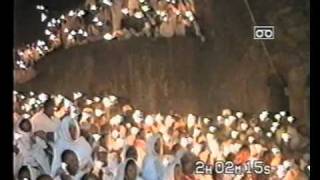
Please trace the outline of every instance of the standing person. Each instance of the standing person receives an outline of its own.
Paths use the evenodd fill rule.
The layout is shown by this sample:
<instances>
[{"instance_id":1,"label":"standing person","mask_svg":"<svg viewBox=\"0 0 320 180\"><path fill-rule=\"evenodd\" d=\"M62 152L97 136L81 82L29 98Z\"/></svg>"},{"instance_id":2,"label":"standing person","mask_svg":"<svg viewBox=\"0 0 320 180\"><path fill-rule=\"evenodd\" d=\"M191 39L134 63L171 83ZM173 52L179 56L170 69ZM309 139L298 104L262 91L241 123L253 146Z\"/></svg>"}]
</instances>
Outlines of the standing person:
<instances>
[{"instance_id":1,"label":"standing person","mask_svg":"<svg viewBox=\"0 0 320 180\"><path fill-rule=\"evenodd\" d=\"M139 169L137 165L135 160L133 158L129 158L124 162L124 166L121 167L119 172L116 177L115 180L142 180L144 179L139 176Z\"/></svg>"},{"instance_id":2,"label":"standing person","mask_svg":"<svg viewBox=\"0 0 320 180\"><path fill-rule=\"evenodd\" d=\"M182 180L183 175L182 168L180 161L176 160L174 162L170 163L166 169L166 171L164 179L167 180Z\"/></svg>"},{"instance_id":3,"label":"standing person","mask_svg":"<svg viewBox=\"0 0 320 180\"><path fill-rule=\"evenodd\" d=\"M112 18L112 22L113 32L114 34L121 30L122 26L121 27L121 23L123 16L123 14L121 10L122 10L123 0L118 0L114 2L111 8Z\"/></svg>"},{"instance_id":4,"label":"standing person","mask_svg":"<svg viewBox=\"0 0 320 180\"><path fill-rule=\"evenodd\" d=\"M148 180L162 180L164 175L164 168L162 164L162 158L161 158L163 154L162 144L160 135L157 134L150 137L148 140L147 154L144 160L143 167L143 179Z\"/></svg>"},{"instance_id":5,"label":"standing person","mask_svg":"<svg viewBox=\"0 0 320 180\"><path fill-rule=\"evenodd\" d=\"M67 149L70 149L74 151L79 155L80 161L82 166L86 166L88 164L92 164L92 159L91 157L92 149L90 145L85 139L84 137L80 136L80 130L77 120L68 116L66 116L62 121L60 126L55 135L55 141L53 145L54 156L52 164L51 175L55 176L59 167L61 163L61 159L60 158L63 151Z\"/></svg>"},{"instance_id":6,"label":"standing person","mask_svg":"<svg viewBox=\"0 0 320 180\"><path fill-rule=\"evenodd\" d=\"M40 174L38 170L36 168L32 168L34 167L27 165L29 166L22 166L19 171L18 175L17 180L24 180L26 179L31 180L36 180L36 179L39 175Z\"/></svg>"},{"instance_id":7,"label":"standing person","mask_svg":"<svg viewBox=\"0 0 320 180\"><path fill-rule=\"evenodd\" d=\"M54 100L50 99L48 99L44 104L42 109L31 118L32 128L33 126L33 132L41 131L48 132L53 132L57 129L60 124L60 120L54 117L54 110L55 104Z\"/></svg>"}]
</instances>

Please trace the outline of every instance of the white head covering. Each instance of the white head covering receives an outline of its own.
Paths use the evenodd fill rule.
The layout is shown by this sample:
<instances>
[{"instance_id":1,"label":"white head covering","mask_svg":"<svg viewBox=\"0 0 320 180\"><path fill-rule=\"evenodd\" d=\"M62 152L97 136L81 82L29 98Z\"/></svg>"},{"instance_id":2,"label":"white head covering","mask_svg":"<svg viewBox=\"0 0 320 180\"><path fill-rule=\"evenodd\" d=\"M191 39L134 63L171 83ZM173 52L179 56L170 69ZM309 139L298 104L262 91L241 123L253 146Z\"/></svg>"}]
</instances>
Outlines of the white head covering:
<instances>
[{"instance_id":1,"label":"white head covering","mask_svg":"<svg viewBox=\"0 0 320 180\"><path fill-rule=\"evenodd\" d=\"M196 121L196 116L192 115L194 114L189 114L187 118L187 126L189 129L193 127L195 125Z\"/></svg>"},{"instance_id":2,"label":"white head covering","mask_svg":"<svg viewBox=\"0 0 320 180\"><path fill-rule=\"evenodd\" d=\"M289 123L293 123L295 120L295 118L293 116L289 116L288 118L287 116L287 120Z\"/></svg>"},{"instance_id":3,"label":"white head covering","mask_svg":"<svg viewBox=\"0 0 320 180\"><path fill-rule=\"evenodd\" d=\"M164 179L167 180L175 180L175 168L177 165L181 166L181 164L180 159L177 159L172 162L169 162L168 167L167 165L165 176L164 174Z\"/></svg>"},{"instance_id":4,"label":"white head covering","mask_svg":"<svg viewBox=\"0 0 320 180\"><path fill-rule=\"evenodd\" d=\"M244 122L240 124L241 128L242 131L246 131L248 127L248 124Z\"/></svg>"},{"instance_id":5,"label":"white head covering","mask_svg":"<svg viewBox=\"0 0 320 180\"><path fill-rule=\"evenodd\" d=\"M222 112L222 116L226 116L224 117L231 116L232 115L232 111L229 109L223 109Z\"/></svg>"},{"instance_id":6,"label":"white head covering","mask_svg":"<svg viewBox=\"0 0 320 180\"><path fill-rule=\"evenodd\" d=\"M270 112L264 111L259 115L260 122L261 121L263 122L267 120L269 113Z\"/></svg>"},{"instance_id":7,"label":"white head covering","mask_svg":"<svg viewBox=\"0 0 320 180\"><path fill-rule=\"evenodd\" d=\"M147 155L145 158L143 165L143 179L148 180L159 179L163 179L164 173L164 168L161 160L161 156L157 153L156 153L155 149L155 145L158 139L159 140L161 138L160 135L156 134L149 138L147 144ZM163 149L162 151L162 147L161 150L160 154L162 155Z\"/></svg>"},{"instance_id":8,"label":"white head covering","mask_svg":"<svg viewBox=\"0 0 320 180\"><path fill-rule=\"evenodd\" d=\"M243 112L237 112L236 115L236 117L240 119L243 118L244 114Z\"/></svg>"},{"instance_id":9,"label":"white head covering","mask_svg":"<svg viewBox=\"0 0 320 180\"><path fill-rule=\"evenodd\" d=\"M145 124L148 126L152 126L154 123L154 119L151 115L147 115L145 119Z\"/></svg>"},{"instance_id":10,"label":"white head covering","mask_svg":"<svg viewBox=\"0 0 320 180\"><path fill-rule=\"evenodd\" d=\"M143 113L139 110L135 110L132 116L135 122L139 124L143 121Z\"/></svg>"},{"instance_id":11,"label":"white head covering","mask_svg":"<svg viewBox=\"0 0 320 180\"><path fill-rule=\"evenodd\" d=\"M201 130L199 128L195 128L193 132L193 137L196 138L201 134Z\"/></svg>"},{"instance_id":12,"label":"white head covering","mask_svg":"<svg viewBox=\"0 0 320 180\"><path fill-rule=\"evenodd\" d=\"M209 124L210 120L209 118L205 118L203 119L204 123L205 124Z\"/></svg>"},{"instance_id":13,"label":"white head covering","mask_svg":"<svg viewBox=\"0 0 320 180\"><path fill-rule=\"evenodd\" d=\"M155 121L158 123L162 123L162 122L164 119L164 117L159 113L158 113L155 118Z\"/></svg>"},{"instance_id":14,"label":"white head covering","mask_svg":"<svg viewBox=\"0 0 320 180\"><path fill-rule=\"evenodd\" d=\"M136 165L137 169L137 177L135 178L138 178L139 174L139 168L136 161L132 158L129 158L125 160L123 165L122 165L119 167L117 175L114 180L124 180L125 178L125 170L127 166L129 161L133 161Z\"/></svg>"},{"instance_id":15,"label":"white head covering","mask_svg":"<svg viewBox=\"0 0 320 180\"><path fill-rule=\"evenodd\" d=\"M171 127L172 126L174 122L174 119L171 115L167 115L169 116L166 116L165 121L165 126L167 127Z\"/></svg>"},{"instance_id":16,"label":"white head covering","mask_svg":"<svg viewBox=\"0 0 320 180\"><path fill-rule=\"evenodd\" d=\"M281 121L281 115L280 114L276 114L275 113L274 118L279 121L280 119Z\"/></svg>"}]
</instances>

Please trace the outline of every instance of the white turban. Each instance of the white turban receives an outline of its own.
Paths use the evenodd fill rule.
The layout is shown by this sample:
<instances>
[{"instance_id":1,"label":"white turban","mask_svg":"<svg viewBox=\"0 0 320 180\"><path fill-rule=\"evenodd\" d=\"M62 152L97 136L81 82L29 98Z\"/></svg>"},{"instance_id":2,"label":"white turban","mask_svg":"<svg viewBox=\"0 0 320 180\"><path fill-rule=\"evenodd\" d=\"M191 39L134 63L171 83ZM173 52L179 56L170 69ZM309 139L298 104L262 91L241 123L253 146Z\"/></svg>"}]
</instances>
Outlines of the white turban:
<instances>
[{"instance_id":1,"label":"white turban","mask_svg":"<svg viewBox=\"0 0 320 180\"><path fill-rule=\"evenodd\" d=\"M274 147L274 148L271 149L272 153L275 155L281 152L279 148Z\"/></svg>"},{"instance_id":2,"label":"white turban","mask_svg":"<svg viewBox=\"0 0 320 180\"><path fill-rule=\"evenodd\" d=\"M100 140L99 139L101 138L101 135L97 134L93 134L92 136L96 142Z\"/></svg>"},{"instance_id":3,"label":"white turban","mask_svg":"<svg viewBox=\"0 0 320 180\"><path fill-rule=\"evenodd\" d=\"M209 118L204 118L203 120L205 124L209 124L210 120Z\"/></svg>"},{"instance_id":4,"label":"white turban","mask_svg":"<svg viewBox=\"0 0 320 180\"><path fill-rule=\"evenodd\" d=\"M41 93L41 95L40 93L38 97L39 99L42 103L46 101L47 99L48 101L48 95L44 93Z\"/></svg>"},{"instance_id":5,"label":"white turban","mask_svg":"<svg viewBox=\"0 0 320 180\"><path fill-rule=\"evenodd\" d=\"M193 133L193 137L196 138L200 135L201 131L199 128L195 128Z\"/></svg>"},{"instance_id":6,"label":"white turban","mask_svg":"<svg viewBox=\"0 0 320 180\"><path fill-rule=\"evenodd\" d=\"M271 138L272 137L272 133L271 132L267 132L266 135L267 137Z\"/></svg>"},{"instance_id":7,"label":"white turban","mask_svg":"<svg viewBox=\"0 0 320 180\"><path fill-rule=\"evenodd\" d=\"M187 124L188 128L192 128L195 124L196 122L196 116L192 115L194 114L189 114L187 118Z\"/></svg>"},{"instance_id":8,"label":"white turban","mask_svg":"<svg viewBox=\"0 0 320 180\"><path fill-rule=\"evenodd\" d=\"M290 161L286 160L283 162L283 166L287 169L291 167L292 167L293 163Z\"/></svg>"},{"instance_id":9,"label":"white turban","mask_svg":"<svg viewBox=\"0 0 320 180\"><path fill-rule=\"evenodd\" d=\"M90 10L97 10L97 9L96 5L91 5L90 8Z\"/></svg>"},{"instance_id":10,"label":"white turban","mask_svg":"<svg viewBox=\"0 0 320 180\"><path fill-rule=\"evenodd\" d=\"M212 133L216 132L216 130L217 128L213 126L210 126L209 129L210 132Z\"/></svg>"},{"instance_id":11,"label":"white turban","mask_svg":"<svg viewBox=\"0 0 320 180\"><path fill-rule=\"evenodd\" d=\"M117 115L113 117L110 119L110 124L113 125L119 125L123 120L124 119L123 116L119 115Z\"/></svg>"},{"instance_id":12,"label":"white turban","mask_svg":"<svg viewBox=\"0 0 320 180\"><path fill-rule=\"evenodd\" d=\"M254 127L254 131L257 133L261 132L261 128L259 127Z\"/></svg>"},{"instance_id":13,"label":"white turban","mask_svg":"<svg viewBox=\"0 0 320 180\"><path fill-rule=\"evenodd\" d=\"M196 142L191 150L191 152L193 152L197 157L200 153L202 148L202 145L197 143Z\"/></svg>"},{"instance_id":14,"label":"white turban","mask_svg":"<svg viewBox=\"0 0 320 180\"><path fill-rule=\"evenodd\" d=\"M165 118L165 126L167 127L171 127L173 125L174 121L173 117L169 115Z\"/></svg>"},{"instance_id":15,"label":"white turban","mask_svg":"<svg viewBox=\"0 0 320 180\"><path fill-rule=\"evenodd\" d=\"M240 119L243 118L244 113L242 112L237 112L236 115L236 117Z\"/></svg>"},{"instance_id":16,"label":"white turban","mask_svg":"<svg viewBox=\"0 0 320 180\"><path fill-rule=\"evenodd\" d=\"M113 130L111 134L111 135L113 139L117 139L119 136L119 132L117 130Z\"/></svg>"},{"instance_id":17,"label":"white turban","mask_svg":"<svg viewBox=\"0 0 320 180\"><path fill-rule=\"evenodd\" d=\"M88 99L86 101L86 105L90 105L94 102L92 100Z\"/></svg>"},{"instance_id":18,"label":"white turban","mask_svg":"<svg viewBox=\"0 0 320 180\"><path fill-rule=\"evenodd\" d=\"M116 141L113 149L116 150L120 150L123 146L124 148L125 142L122 138L118 138Z\"/></svg>"},{"instance_id":19,"label":"white turban","mask_svg":"<svg viewBox=\"0 0 320 180\"><path fill-rule=\"evenodd\" d=\"M262 122L267 120L269 113L268 111L263 111L259 116L260 121L262 121Z\"/></svg>"},{"instance_id":20,"label":"white turban","mask_svg":"<svg viewBox=\"0 0 320 180\"><path fill-rule=\"evenodd\" d=\"M165 143L169 143L170 139L171 141L171 136L166 133L164 134L163 135L163 139Z\"/></svg>"},{"instance_id":21,"label":"white turban","mask_svg":"<svg viewBox=\"0 0 320 180\"><path fill-rule=\"evenodd\" d=\"M100 102L101 100L101 98L99 97L95 97L92 99L96 102Z\"/></svg>"},{"instance_id":22,"label":"white turban","mask_svg":"<svg viewBox=\"0 0 320 180\"><path fill-rule=\"evenodd\" d=\"M277 120L280 120L281 119L281 115L280 114L276 114L275 116L274 114L274 118Z\"/></svg>"},{"instance_id":23,"label":"white turban","mask_svg":"<svg viewBox=\"0 0 320 180\"><path fill-rule=\"evenodd\" d=\"M180 145L185 148L186 148L189 143L188 144L188 139L184 137L182 137L180 141Z\"/></svg>"},{"instance_id":24,"label":"white turban","mask_svg":"<svg viewBox=\"0 0 320 180\"><path fill-rule=\"evenodd\" d=\"M277 127L272 126L270 129L272 133L276 132L277 128Z\"/></svg>"},{"instance_id":25,"label":"white turban","mask_svg":"<svg viewBox=\"0 0 320 180\"><path fill-rule=\"evenodd\" d=\"M26 119L28 119L32 116L28 114L23 114L23 116L22 117Z\"/></svg>"},{"instance_id":26,"label":"white turban","mask_svg":"<svg viewBox=\"0 0 320 180\"><path fill-rule=\"evenodd\" d=\"M255 138L251 136L248 137L248 142L251 144L254 142Z\"/></svg>"},{"instance_id":27,"label":"white turban","mask_svg":"<svg viewBox=\"0 0 320 180\"><path fill-rule=\"evenodd\" d=\"M135 122L139 124L143 121L143 115L141 111L139 110L135 110L132 116Z\"/></svg>"},{"instance_id":28,"label":"white turban","mask_svg":"<svg viewBox=\"0 0 320 180\"><path fill-rule=\"evenodd\" d=\"M105 112L103 110L99 109L95 109L95 113L96 117L101 117Z\"/></svg>"},{"instance_id":29,"label":"white turban","mask_svg":"<svg viewBox=\"0 0 320 180\"><path fill-rule=\"evenodd\" d=\"M108 33L107 33L103 36L105 40L112 40L114 37L112 34ZM102 25L100 21L96 24L100 26ZM98 24L99 23L101 24Z\"/></svg>"},{"instance_id":30,"label":"white turban","mask_svg":"<svg viewBox=\"0 0 320 180\"><path fill-rule=\"evenodd\" d=\"M133 127L132 126L130 123L126 123L126 127L129 128Z\"/></svg>"},{"instance_id":31,"label":"white turban","mask_svg":"<svg viewBox=\"0 0 320 180\"><path fill-rule=\"evenodd\" d=\"M231 136L234 140L235 139L238 137L239 133L240 132L234 131L231 132Z\"/></svg>"},{"instance_id":32,"label":"white turban","mask_svg":"<svg viewBox=\"0 0 320 180\"><path fill-rule=\"evenodd\" d=\"M136 135L138 134L139 130L137 127L131 127L130 132L131 134L135 136Z\"/></svg>"},{"instance_id":33,"label":"white turban","mask_svg":"<svg viewBox=\"0 0 320 180\"><path fill-rule=\"evenodd\" d=\"M240 127L241 125L241 130L246 131L248 127L248 124L246 123L241 123Z\"/></svg>"},{"instance_id":34,"label":"white turban","mask_svg":"<svg viewBox=\"0 0 320 180\"><path fill-rule=\"evenodd\" d=\"M155 120L157 123L161 123L164 119L164 117L159 113L158 113L155 118Z\"/></svg>"},{"instance_id":35,"label":"white turban","mask_svg":"<svg viewBox=\"0 0 320 180\"><path fill-rule=\"evenodd\" d=\"M124 8L120 11L124 14L127 15L129 12L130 11L126 8Z\"/></svg>"},{"instance_id":36,"label":"white turban","mask_svg":"<svg viewBox=\"0 0 320 180\"><path fill-rule=\"evenodd\" d=\"M135 17L138 19L140 19L144 17L143 13L139 11L135 13L134 16Z\"/></svg>"},{"instance_id":37,"label":"white turban","mask_svg":"<svg viewBox=\"0 0 320 180\"><path fill-rule=\"evenodd\" d=\"M74 93L73 94L73 99L76 100L80 98L81 96L82 98L82 93L78 92Z\"/></svg>"},{"instance_id":38,"label":"white turban","mask_svg":"<svg viewBox=\"0 0 320 180\"><path fill-rule=\"evenodd\" d=\"M284 142L288 142L289 140L290 138L291 140L291 136L287 133L282 133L281 137Z\"/></svg>"},{"instance_id":39,"label":"white turban","mask_svg":"<svg viewBox=\"0 0 320 180\"><path fill-rule=\"evenodd\" d=\"M296 119L294 117L290 116L287 118L287 121L290 123L294 123L292 122Z\"/></svg>"},{"instance_id":40,"label":"white turban","mask_svg":"<svg viewBox=\"0 0 320 180\"><path fill-rule=\"evenodd\" d=\"M278 123L280 122L274 122L273 121L272 126L277 128L280 124Z\"/></svg>"},{"instance_id":41,"label":"white turban","mask_svg":"<svg viewBox=\"0 0 320 180\"><path fill-rule=\"evenodd\" d=\"M149 126L152 126L154 123L154 119L151 115L147 115L145 119L145 124Z\"/></svg>"},{"instance_id":42,"label":"white turban","mask_svg":"<svg viewBox=\"0 0 320 180\"><path fill-rule=\"evenodd\" d=\"M230 117L226 118L224 123L226 127L227 126L228 127L232 125L236 119L234 116L228 116Z\"/></svg>"},{"instance_id":43,"label":"white turban","mask_svg":"<svg viewBox=\"0 0 320 180\"><path fill-rule=\"evenodd\" d=\"M285 112L287 111L280 111L279 114L283 117L285 117L287 113Z\"/></svg>"},{"instance_id":44,"label":"white turban","mask_svg":"<svg viewBox=\"0 0 320 180\"><path fill-rule=\"evenodd\" d=\"M219 124L222 124L224 120L224 118L223 117L219 115L218 117L217 115L217 120Z\"/></svg>"},{"instance_id":45,"label":"white turban","mask_svg":"<svg viewBox=\"0 0 320 180\"><path fill-rule=\"evenodd\" d=\"M223 109L222 112L222 116L226 116L224 117L228 116L231 116L232 115L232 111L229 109Z\"/></svg>"}]
</instances>

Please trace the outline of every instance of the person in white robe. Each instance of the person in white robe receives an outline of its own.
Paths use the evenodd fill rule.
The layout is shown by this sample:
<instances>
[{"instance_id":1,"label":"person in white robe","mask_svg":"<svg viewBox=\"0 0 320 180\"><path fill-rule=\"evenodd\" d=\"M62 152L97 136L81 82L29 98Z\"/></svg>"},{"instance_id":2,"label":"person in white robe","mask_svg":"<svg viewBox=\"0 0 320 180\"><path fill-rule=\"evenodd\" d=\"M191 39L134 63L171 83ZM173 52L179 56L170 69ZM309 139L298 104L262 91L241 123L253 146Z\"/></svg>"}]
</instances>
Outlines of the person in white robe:
<instances>
[{"instance_id":1,"label":"person in white robe","mask_svg":"<svg viewBox=\"0 0 320 180\"><path fill-rule=\"evenodd\" d=\"M25 166L22 166L19 171L18 174L17 180L36 180L37 178L40 174L39 170L29 165Z\"/></svg>"},{"instance_id":2,"label":"person in white robe","mask_svg":"<svg viewBox=\"0 0 320 180\"><path fill-rule=\"evenodd\" d=\"M64 150L69 149L75 151L79 157L80 162L80 166L83 171L86 171L86 166L88 166L92 165L92 160L91 156L92 152L92 149L90 145L86 140L84 137L80 136L80 129L77 121L69 116L66 116L62 121L60 126L56 133L55 134L55 141L53 145L54 156L52 164L51 173L52 176L55 176L57 170L61 164L61 157L60 159L61 154Z\"/></svg>"},{"instance_id":3,"label":"person in white robe","mask_svg":"<svg viewBox=\"0 0 320 180\"><path fill-rule=\"evenodd\" d=\"M174 162L169 163L167 167L165 172L166 172L164 176L164 180L178 180L182 179L183 174L182 173L182 169L180 159L177 159L173 161Z\"/></svg>"},{"instance_id":4,"label":"person in white robe","mask_svg":"<svg viewBox=\"0 0 320 180\"><path fill-rule=\"evenodd\" d=\"M144 160L143 165L143 176L142 174L143 179L148 180L162 180L164 175L164 168L162 162L162 153L163 155L162 143L160 135L157 134L152 136L148 139L147 152L147 154Z\"/></svg>"},{"instance_id":5,"label":"person in white robe","mask_svg":"<svg viewBox=\"0 0 320 180\"><path fill-rule=\"evenodd\" d=\"M17 163L18 168L23 164L27 165L31 165L39 168L43 174L44 173L49 174L50 172L50 167L48 155L44 152L47 147L46 141L42 139L38 136L32 135L31 130L28 132L26 127L28 123L26 119L25 119L20 122L20 123L24 124L17 127L16 128L16 132L14 133L15 139L15 144L18 149L19 149L19 153L15 155L15 163ZM32 130L32 128L31 123L29 123L29 124Z\"/></svg>"},{"instance_id":6,"label":"person in white robe","mask_svg":"<svg viewBox=\"0 0 320 180\"><path fill-rule=\"evenodd\" d=\"M124 163L124 165L119 167L119 171L118 171L117 175L114 180L142 180L145 178L141 178L139 175L139 169L135 160L136 159L131 158L128 158Z\"/></svg>"},{"instance_id":7,"label":"person in white robe","mask_svg":"<svg viewBox=\"0 0 320 180\"><path fill-rule=\"evenodd\" d=\"M54 111L54 101L52 100L47 100L44 104L44 106L42 110L41 110L37 113L31 118L31 122L33 127L33 132L41 131L48 132L54 132L58 127L60 123L60 120L56 118L53 117Z\"/></svg>"}]
</instances>

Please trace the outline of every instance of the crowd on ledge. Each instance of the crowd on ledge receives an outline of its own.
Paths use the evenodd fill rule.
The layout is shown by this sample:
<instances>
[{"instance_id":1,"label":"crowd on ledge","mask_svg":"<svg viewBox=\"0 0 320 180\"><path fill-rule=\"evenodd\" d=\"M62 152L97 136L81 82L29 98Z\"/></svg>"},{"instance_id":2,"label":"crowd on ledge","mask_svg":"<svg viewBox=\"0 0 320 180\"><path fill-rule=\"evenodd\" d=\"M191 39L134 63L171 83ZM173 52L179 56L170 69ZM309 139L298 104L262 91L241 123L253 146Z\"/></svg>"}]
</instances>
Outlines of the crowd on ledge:
<instances>
[{"instance_id":1,"label":"crowd on ledge","mask_svg":"<svg viewBox=\"0 0 320 180\"><path fill-rule=\"evenodd\" d=\"M37 5L36 8L41 14L41 21L46 24L46 28L44 32L46 39L37 41L22 47L16 47L14 50L14 69L26 70L31 67L45 55L61 47L68 48L104 39L108 41L113 40L129 39L131 37L139 37L144 36L152 38L156 38L161 37L170 38L174 36L181 36L192 35L198 37L205 42L205 38L201 32L196 16L195 5L193 0L86 0L85 4L80 8L74 9L62 14L58 17L48 18L50 10L42 5Z\"/></svg>"},{"instance_id":2,"label":"crowd on ledge","mask_svg":"<svg viewBox=\"0 0 320 180\"><path fill-rule=\"evenodd\" d=\"M192 114L185 115L156 113L147 113L135 108L129 104L121 103L117 97L112 95L96 96L87 96L80 92L73 93L73 97L66 97L60 94L54 95L33 92L23 93L14 91L14 112L13 116L14 130L14 177L18 180L303 180L307 180L310 172L309 136L298 124L299 120L285 111L275 112L263 111L255 115L249 115L243 112L225 109L215 117L203 117ZM226 162L241 167L258 162L263 163L260 167L271 167L268 171L262 172L252 168L251 172L243 171L236 173L224 173L226 169L221 170ZM197 165L200 161L207 165L218 166L218 161L220 170L209 171L205 169L204 174L199 174L202 166Z\"/></svg>"}]
</instances>

